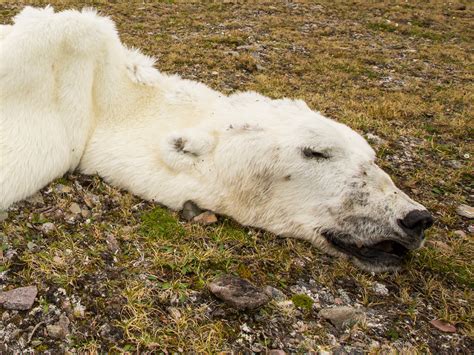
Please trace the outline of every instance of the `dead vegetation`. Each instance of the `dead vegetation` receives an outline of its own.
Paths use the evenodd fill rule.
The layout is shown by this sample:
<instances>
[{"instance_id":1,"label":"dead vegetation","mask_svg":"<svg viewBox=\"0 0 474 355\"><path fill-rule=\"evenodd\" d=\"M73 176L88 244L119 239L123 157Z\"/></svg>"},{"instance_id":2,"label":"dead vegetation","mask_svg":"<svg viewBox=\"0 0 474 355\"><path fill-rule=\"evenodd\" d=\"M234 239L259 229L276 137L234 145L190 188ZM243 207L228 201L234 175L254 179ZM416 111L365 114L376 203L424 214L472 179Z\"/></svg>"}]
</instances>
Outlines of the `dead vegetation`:
<instances>
[{"instance_id":1,"label":"dead vegetation","mask_svg":"<svg viewBox=\"0 0 474 355\"><path fill-rule=\"evenodd\" d=\"M220 3L162 2L48 1L58 9L93 6L116 21L123 42L158 58L158 69L203 82L226 93L242 90L256 90L272 97L302 98L313 108L373 137L380 163L406 192L429 208L436 217L436 225L429 231L427 247L414 254L400 273L372 275L357 270L347 262L329 258L303 242L278 238L263 232L239 226L225 218L209 228L181 222L177 215L109 186L96 177L69 175L47 186L35 199L15 205L1 225L0 284L6 289L33 284L39 288L37 303L31 312L4 311L0 325L0 352L32 348L38 351L140 351L144 350L214 352L221 350L260 351L274 348L288 351L329 350L400 351L473 352L473 223L455 212L459 203L473 205L472 157L473 153L473 6L467 3L411 2L376 4L369 2L323 2ZM270 285L284 292L289 301L272 302L255 312L237 312L211 297L205 286L211 278L223 272L236 274L260 285ZM318 309L336 304L362 306L367 316L367 321L343 332L319 317ZM5 24L26 4L43 5L43 1L9 1L0 3L0 17ZM52 337L45 328L58 322L63 313L72 321L64 338ZM457 327L455 333L442 333L430 321L439 319ZM388 295L377 293L376 283L385 285Z\"/></svg>"}]
</instances>

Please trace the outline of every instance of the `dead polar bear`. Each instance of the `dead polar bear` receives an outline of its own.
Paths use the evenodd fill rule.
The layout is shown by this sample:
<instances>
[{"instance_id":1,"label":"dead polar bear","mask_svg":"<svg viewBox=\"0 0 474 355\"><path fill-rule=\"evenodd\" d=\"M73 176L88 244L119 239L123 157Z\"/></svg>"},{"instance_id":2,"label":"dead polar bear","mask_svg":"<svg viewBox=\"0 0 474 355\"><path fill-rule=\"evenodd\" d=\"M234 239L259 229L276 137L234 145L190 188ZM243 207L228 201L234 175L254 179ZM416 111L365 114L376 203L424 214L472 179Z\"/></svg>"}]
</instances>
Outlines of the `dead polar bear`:
<instances>
[{"instance_id":1,"label":"dead polar bear","mask_svg":"<svg viewBox=\"0 0 474 355\"><path fill-rule=\"evenodd\" d=\"M88 10L55 13L48 7L44 9L25 8L16 18L14 26L3 26L0 33L1 131L0 141L1 165L1 208L28 196L67 171L77 169L86 174L97 173L109 182L150 200L158 201L175 210L181 209L185 201L191 200L200 206L232 217L242 224L263 228L280 235L305 239L332 254L349 258L365 269L377 271L397 268L407 252L423 245L423 231L432 224L432 218L425 208L396 188L390 178L374 162L375 154L363 138L348 127L324 117L299 100L272 100L251 91L226 96L199 83L163 74L153 68L153 60L122 45L111 21Z\"/></svg>"}]
</instances>

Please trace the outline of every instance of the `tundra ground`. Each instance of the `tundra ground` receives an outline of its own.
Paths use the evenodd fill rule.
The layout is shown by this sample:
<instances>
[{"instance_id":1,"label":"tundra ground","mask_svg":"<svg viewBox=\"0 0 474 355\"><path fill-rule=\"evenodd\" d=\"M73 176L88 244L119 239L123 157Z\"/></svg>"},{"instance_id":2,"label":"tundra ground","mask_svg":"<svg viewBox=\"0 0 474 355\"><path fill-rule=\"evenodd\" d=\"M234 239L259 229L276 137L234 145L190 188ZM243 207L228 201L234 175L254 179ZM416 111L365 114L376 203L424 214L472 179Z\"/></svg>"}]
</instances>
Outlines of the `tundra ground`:
<instances>
[{"instance_id":1,"label":"tundra ground","mask_svg":"<svg viewBox=\"0 0 474 355\"><path fill-rule=\"evenodd\" d=\"M57 10L92 6L115 20L124 43L156 57L159 70L203 82L226 93L251 89L273 97L301 98L318 111L348 125L370 138L378 153L379 164L388 171L401 188L432 211L437 223L428 232L426 247L414 253L401 272L373 275L360 271L346 261L328 257L306 243L247 228L222 217L216 225L205 227L182 222L179 215L109 186L99 178L70 174L52 183L28 201L14 205L0 226L0 285L4 290L34 284L39 290L33 311L4 311L0 323L0 352L32 348L38 351L118 351L209 352L236 350L260 352L266 349L282 349L288 352L318 350L389 352L397 350L428 351L435 353L473 353L474 222L455 213L459 204L473 205L473 78L474 6L467 2L415 1L393 3L313 1L199 3L164 1L163 2L49 1L3 1L0 5L1 23L6 23L26 5L52 4ZM211 296L205 285L221 272L239 275L259 285L269 285L283 291L289 301L273 301L255 312L236 312ZM319 309L336 304L363 307L367 321L343 331L318 317ZM64 334L48 331L48 325L55 325L62 314L71 321ZM444 333L430 323L439 319L457 327L455 333Z\"/></svg>"}]
</instances>

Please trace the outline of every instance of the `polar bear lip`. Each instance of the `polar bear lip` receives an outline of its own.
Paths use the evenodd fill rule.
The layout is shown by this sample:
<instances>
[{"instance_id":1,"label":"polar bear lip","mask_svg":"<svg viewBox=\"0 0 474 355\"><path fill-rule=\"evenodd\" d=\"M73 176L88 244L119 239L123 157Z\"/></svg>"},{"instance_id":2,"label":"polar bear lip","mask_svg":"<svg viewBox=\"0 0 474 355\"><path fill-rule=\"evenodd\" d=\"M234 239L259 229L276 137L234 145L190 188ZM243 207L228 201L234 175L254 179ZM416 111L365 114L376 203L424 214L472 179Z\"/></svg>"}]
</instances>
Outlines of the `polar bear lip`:
<instances>
[{"instance_id":1,"label":"polar bear lip","mask_svg":"<svg viewBox=\"0 0 474 355\"><path fill-rule=\"evenodd\" d=\"M322 233L331 246L343 253L356 258L365 263L374 264L397 265L401 264L403 260L410 250L400 242L388 239L379 241L375 243L358 246L356 243L351 241L351 236L347 234L330 231L326 231Z\"/></svg>"}]
</instances>

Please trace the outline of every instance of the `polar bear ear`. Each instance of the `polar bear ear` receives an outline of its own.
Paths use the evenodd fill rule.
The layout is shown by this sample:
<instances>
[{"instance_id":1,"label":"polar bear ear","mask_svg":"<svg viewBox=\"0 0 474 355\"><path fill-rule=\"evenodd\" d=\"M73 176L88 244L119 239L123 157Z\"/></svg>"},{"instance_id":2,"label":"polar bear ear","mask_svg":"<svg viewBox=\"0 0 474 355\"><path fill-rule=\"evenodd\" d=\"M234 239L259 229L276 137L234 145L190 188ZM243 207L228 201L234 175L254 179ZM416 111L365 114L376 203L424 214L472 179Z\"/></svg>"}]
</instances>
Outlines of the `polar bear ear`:
<instances>
[{"instance_id":1,"label":"polar bear ear","mask_svg":"<svg viewBox=\"0 0 474 355\"><path fill-rule=\"evenodd\" d=\"M185 170L190 168L203 161L202 157L206 154L210 153L215 147L215 137L208 133L195 130L184 130L180 132L175 132L171 134L166 138L161 147L162 159L169 167L175 170Z\"/></svg>"},{"instance_id":2,"label":"polar bear ear","mask_svg":"<svg viewBox=\"0 0 474 355\"><path fill-rule=\"evenodd\" d=\"M253 132L258 132L263 131L263 128L261 127L257 124L243 123L244 124L241 123L237 124L230 124L225 131L238 133Z\"/></svg>"}]
</instances>

